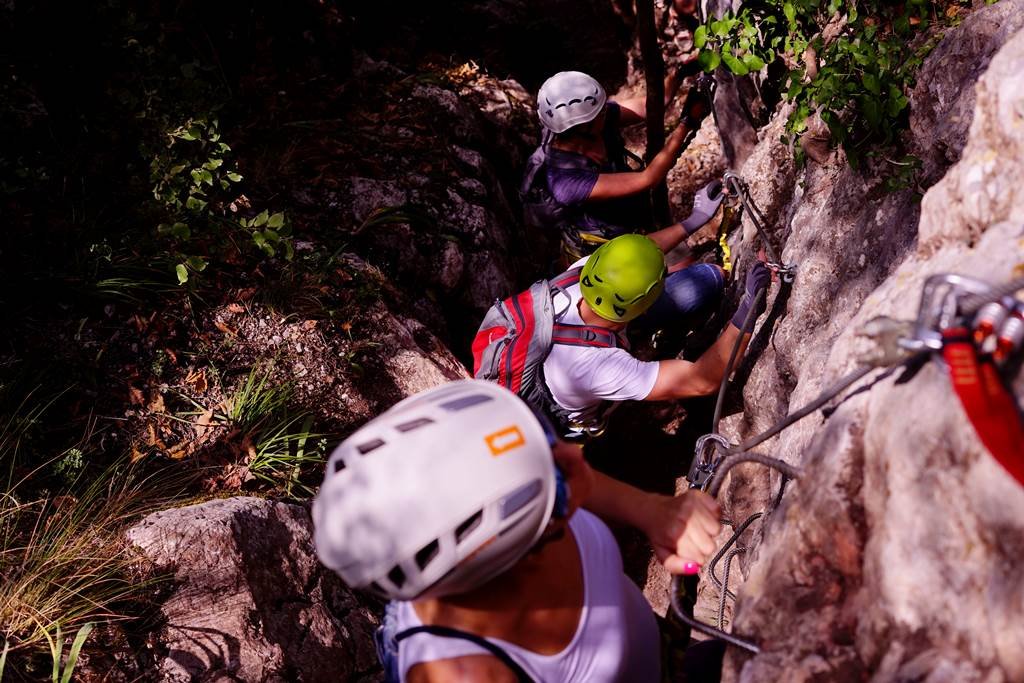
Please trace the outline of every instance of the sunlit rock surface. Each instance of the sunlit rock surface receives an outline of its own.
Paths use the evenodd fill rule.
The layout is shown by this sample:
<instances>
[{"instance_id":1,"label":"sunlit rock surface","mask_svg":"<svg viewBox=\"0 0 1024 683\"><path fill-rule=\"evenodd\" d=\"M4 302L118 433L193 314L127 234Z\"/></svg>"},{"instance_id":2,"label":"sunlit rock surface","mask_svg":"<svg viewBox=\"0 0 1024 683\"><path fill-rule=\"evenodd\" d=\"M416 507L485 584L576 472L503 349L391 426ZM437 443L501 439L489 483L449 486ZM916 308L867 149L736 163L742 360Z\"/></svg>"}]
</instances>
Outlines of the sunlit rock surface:
<instances>
[{"instance_id":1,"label":"sunlit rock surface","mask_svg":"<svg viewBox=\"0 0 1024 683\"><path fill-rule=\"evenodd\" d=\"M978 442L941 365L933 361L901 384L899 372L844 400L829 417L813 414L758 449L804 467L804 479L791 484L777 511L751 526L740 542L749 550L733 564L731 589L739 593L734 618L727 609L727 624L761 644L759 657L731 650L724 670L728 681L920 680L935 681L1014 681L1024 679L1024 589L1020 580L1024 543L1024 492ZM911 105L916 149L937 152L925 157L924 180L941 178L916 205L910 189L891 193L847 168L839 156L796 173L780 162L770 126L743 169L757 198L766 203L772 237L785 243L784 260L798 264L797 282L783 297L770 339L762 332L743 394L744 411L725 420L725 432L735 440L762 431L856 367L866 344L855 333L875 315L914 318L923 281L933 273L959 272L998 284L1024 271L1024 154L1024 34L1012 32L1020 24L1021 3L1003 2L978 12L948 34L926 63ZM757 465L734 469L724 497L726 516L738 522L769 507L779 481ZM707 619L717 610L718 591L705 579L698 614ZM755 233L747 224L741 249L749 254Z\"/></svg>"}]
</instances>

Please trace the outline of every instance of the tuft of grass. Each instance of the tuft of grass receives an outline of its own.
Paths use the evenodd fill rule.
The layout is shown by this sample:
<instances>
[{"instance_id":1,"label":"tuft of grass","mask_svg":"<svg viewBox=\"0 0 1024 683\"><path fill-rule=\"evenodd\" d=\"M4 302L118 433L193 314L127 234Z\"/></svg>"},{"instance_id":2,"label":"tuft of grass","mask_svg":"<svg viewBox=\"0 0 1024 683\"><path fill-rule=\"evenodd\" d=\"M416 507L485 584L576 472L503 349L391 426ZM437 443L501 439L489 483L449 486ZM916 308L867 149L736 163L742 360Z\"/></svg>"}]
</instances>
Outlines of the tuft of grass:
<instances>
[{"instance_id":1,"label":"tuft of grass","mask_svg":"<svg viewBox=\"0 0 1024 683\"><path fill-rule=\"evenodd\" d=\"M273 486L281 488L285 495L311 495L315 492L301 481L302 474L325 461L327 435L313 430L313 417L307 411L293 411L289 406L293 391L291 383L274 383L273 378L273 364L254 365L238 388L224 403L223 421L241 438L241 449L249 474Z\"/></svg>"},{"instance_id":2,"label":"tuft of grass","mask_svg":"<svg viewBox=\"0 0 1024 683\"><path fill-rule=\"evenodd\" d=\"M89 634L87 623L127 618L118 608L150 585L135 578L137 558L124 539L124 530L138 516L167 501L165 496L152 496L153 482L139 477L128 465L116 464L98 472L84 472L72 483L53 489L52 466L71 457L82 457L91 453L92 424L78 443L52 458L33 452L32 441L25 436L50 404L28 396L13 414L0 419L0 462L8 475L0 490L0 616L0 637L4 644L4 652L26 657L58 647L52 634L62 629L79 629L63 679L68 681L74 660ZM27 473L21 464L30 462L37 465ZM0 661L6 664L6 653Z\"/></svg>"}]
</instances>

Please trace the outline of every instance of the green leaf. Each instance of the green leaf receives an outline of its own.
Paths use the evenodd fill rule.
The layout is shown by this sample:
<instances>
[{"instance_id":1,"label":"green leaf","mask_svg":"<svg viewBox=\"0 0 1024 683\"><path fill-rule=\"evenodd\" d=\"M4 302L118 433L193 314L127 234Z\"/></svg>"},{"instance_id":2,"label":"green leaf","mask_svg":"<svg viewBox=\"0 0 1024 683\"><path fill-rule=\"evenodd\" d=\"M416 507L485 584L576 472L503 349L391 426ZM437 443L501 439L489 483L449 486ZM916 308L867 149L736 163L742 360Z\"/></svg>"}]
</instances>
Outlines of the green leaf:
<instances>
[{"instance_id":1,"label":"green leaf","mask_svg":"<svg viewBox=\"0 0 1024 683\"><path fill-rule=\"evenodd\" d=\"M199 199L191 195L186 201L185 205L187 209L198 211L200 211L207 206L207 202Z\"/></svg>"},{"instance_id":2,"label":"green leaf","mask_svg":"<svg viewBox=\"0 0 1024 683\"><path fill-rule=\"evenodd\" d=\"M861 101L861 108L871 128L876 129L881 122L882 116L882 110L880 104L876 99L869 97L864 97Z\"/></svg>"},{"instance_id":3,"label":"green leaf","mask_svg":"<svg viewBox=\"0 0 1024 683\"><path fill-rule=\"evenodd\" d=\"M80 652L86 640L93 629L93 623L89 622L82 626L77 633L70 648L64 670L59 683L70 683L72 675L76 666Z\"/></svg>"},{"instance_id":4,"label":"green leaf","mask_svg":"<svg viewBox=\"0 0 1024 683\"><path fill-rule=\"evenodd\" d=\"M704 50L700 52L698 60L705 72L712 72L719 66L722 60L720 54L711 50Z\"/></svg>"},{"instance_id":5,"label":"green leaf","mask_svg":"<svg viewBox=\"0 0 1024 683\"><path fill-rule=\"evenodd\" d=\"M874 95L879 95L881 87L880 82L877 76L869 72L865 72L862 77L862 82L865 88Z\"/></svg>"},{"instance_id":6,"label":"green leaf","mask_svg":"<svg viewBox=\"0 0 1024 683\"><path fill-rule=\"evenodd\" d=\"M748 54L743 57L743 63L752 71L758 71L764 68L765 64L763 60L754 54Z\"/></svg>"},{"instance_id":7,"label":"green leaf","mask_svg":"<svg viewBox=\"0 0 1024 683\"><path fill-rule=\"evenodd\" d=\"M256 227L260 227L266 224L269 218L269 214L267 210L264 210L253 219L252 226Z\"/></svg>"},{"instance_id":8,"label":"green leaf","mask_svg":"<svg viewBox=\"0 0 1024 683\"><path fill-rule=\"evenodd\" d=\"M164 235L169 234L171 229L171 225L166 223L160 223L157 227L157 231L159 235Z\"/></svg>"},{"instance_id":9,"label":"green leaf","mask_svg":"<svg viewBox=\"0 0 1024 683\"><path fill-rule=\"evenodd\" d=\"M268 228L263 231L263 235L267 243L275 244L279 242L280 238L278 233L272 229Z\"/></svg>"},{"instance_id":10,"label":"green leaf","mask_svg":"<svg viewBox=\"0 0 1024 683\"><path fill-rule=\"evenodd\" d=\"M183 264L176 264L175 270L177 277L179 285L183 284L187 282L189 277L187 267Z\"/></svg>"},{"instance_id":11,"label":"green leaf","mask_svg":"<svg viewBox=\"0 0 1024 683\"><path fill-rule=\"evenodd\" d=\"M190 239L191 234L189 226L182 222L175 222L171 227L169 231L171 235L181 240L186 241Z\"/></svg>"},{"instance_id":12,"label":"green leaf","mask_svg":"<svg viewBox=\"0 0 1024 683\"><path fill-rule=\"evenodd\" d=\"M186 262L189 267L197 272L203 272L207 266L207 262L204 257L196 256L191 256L186 259Z\"/></svg>"},{"instance_id":13,"label":"green leaf","mask_svg":"<svg viewBox=\"0 0 1024 683\"><path fill-rule=\"evenodd\" d=\"M743 76L749 73L749 69L744 63L734 56L730 54L723 54L723 61L732 73L738 76Z\"/></svg>"},{"instance_id":14,"label":"green leaf","mask_svg":"<svg viewBox=\"0 0 1024 683\"><path fill-rule=\"evenodd\" d=\"M712 32L719 37L724 37L728 35L728 24L723 20L717 20L712 22L710 27Z\"/></svg>"},{"instance_id":15,"label":"green leaf","mask_svg":"<svg viewBox=\"0 0 1024 683\"><path fill-rule=\"evenodd\" d=\"M783 12L788 22L792 25L795 21L795 9L792 3L786 2L783 6Z\"/></svg>"},{"instance_id":16,"label":"green leaf","mask_svg":"<svg viewBox=\"0 0 1024 683\"><path fill-rule=\"evenodd\" d=\"M285 259L290 262L294 256L294 249L291 240L284 240L283 244L285 248Z\"/></svg>"},{"instance_id":17,"label":"green leaf","mask_svg":"<svg viewBox=\"0 0 1024 683\"><path fill-rule=\"evenodd\" d=\"M693 44L695 48L699 49L703 48L707 41L707 27L701 24L695 31L693 37Z\"/></svg>"},{"instance_id":18,"label":"green leaf","mask_svg":"<svg viewBox=\"0 0 1024 683\"><path fill-rule=\"evenodd\" d=\"M168 171L168 176L174 176L180 173L187 167L187 164L180 164L171 167Z\"/></svg>"},{"instance_id":19,"label":"green leaf","mask_svg":"<svg viewBox=\"0 0 1024 683\"><path fill-rule=\"evenodd\" d=\"M223 159L217 158L210 158L203 166L204 168L212 171L220 167L223 163Z\"/></svg>"},{"instance_id":20,"label":"green leaf","mask_svg":"<svg viewBox=\"0 0 1024 683\"><path fill-rule=\"evenodd\" d=\"M270 216L267 222L267 226L270 228L279 228L283 226L285 221L285 217L283 212L277 212Z\"/></svg>"},{"instance_id":21,"label":"green leaf","mask_svg":"<svg viewBox=\"0 0 1024 683\"><path fill-rule=\"evenodd\" d=\"M266 245L266 239L261 231L253 231L252 236L253 240L257 247L262 248Z\"/></svg>"},{"instance_id":22,"label":"green leaf","mask_svg":"<svg viewBox=\"0 0 1024 683\"><path fill-rule=\"evenodd\" d=\"M203 168L200 172L202 182L212 186L213 181L213 177L211 172Z\"/></svg>"},{"instance_id":23,"label":"green leaf","mask_svg":"<svg viewBox=\"0 0 1024 683\"><path fill-rule=\"evenodd\" d=\"M235 172L229 172L225 175L230 181L234 182L238 182L242 180L243 176Z\"/></svg>"}]
</instances>

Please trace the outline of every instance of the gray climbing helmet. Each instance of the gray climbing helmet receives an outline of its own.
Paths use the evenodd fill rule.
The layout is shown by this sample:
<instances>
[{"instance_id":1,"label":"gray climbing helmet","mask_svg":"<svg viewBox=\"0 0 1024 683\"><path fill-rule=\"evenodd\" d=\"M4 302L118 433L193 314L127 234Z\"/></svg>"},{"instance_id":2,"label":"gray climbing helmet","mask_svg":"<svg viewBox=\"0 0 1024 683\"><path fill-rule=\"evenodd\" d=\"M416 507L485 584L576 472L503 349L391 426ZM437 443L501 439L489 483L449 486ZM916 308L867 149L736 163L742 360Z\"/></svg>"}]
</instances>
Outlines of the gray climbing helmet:
<instances>
[{"instance_id":1,"label":"gray climbing helmet","mask_svg":"<svg viewBox=\"0 0 1024 683\"><path fill-rule=\"evenodd\" d=\"M544 82L539 91L537 98L539 119L545 128L556 134L564 132L573 126L591 121L597 117L603 109L607 100L605 89L592 77L579 71L564 71L555 74Z\"/></svg>"}]
</instances>

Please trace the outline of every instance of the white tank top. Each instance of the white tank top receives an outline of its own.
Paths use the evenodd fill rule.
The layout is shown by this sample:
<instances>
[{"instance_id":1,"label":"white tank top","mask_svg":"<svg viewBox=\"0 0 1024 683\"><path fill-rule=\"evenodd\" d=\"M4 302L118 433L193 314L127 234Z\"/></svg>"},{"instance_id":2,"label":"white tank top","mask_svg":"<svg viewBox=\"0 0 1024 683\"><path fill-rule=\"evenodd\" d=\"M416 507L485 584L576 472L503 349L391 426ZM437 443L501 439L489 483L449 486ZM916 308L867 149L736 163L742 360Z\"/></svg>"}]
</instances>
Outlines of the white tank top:
<instances>
[{"instance_id":1,"label":"white tank top","mask_svg":"<svg viewBox=\"0 0 1024 683\"><path fill-rule=\"evenodd\" d=\"M541 655L509 642L496 638L487 639L501 648L539 683L609 683L619 681L642 683L658 681L660 676L660 642L657 624L651 608L636 585L624 575L620 551L608 527L596 517L583 510L578 510L568 523L579 552L583 569L584 603L574 637L565 649L555 655ZM491 653L469 641L420 633L402 641L399 650L399 671L403 682L410 667L422 662ZM398 603L397 632L422 625L410 602Z\"/></svg>"}]
</instances>

